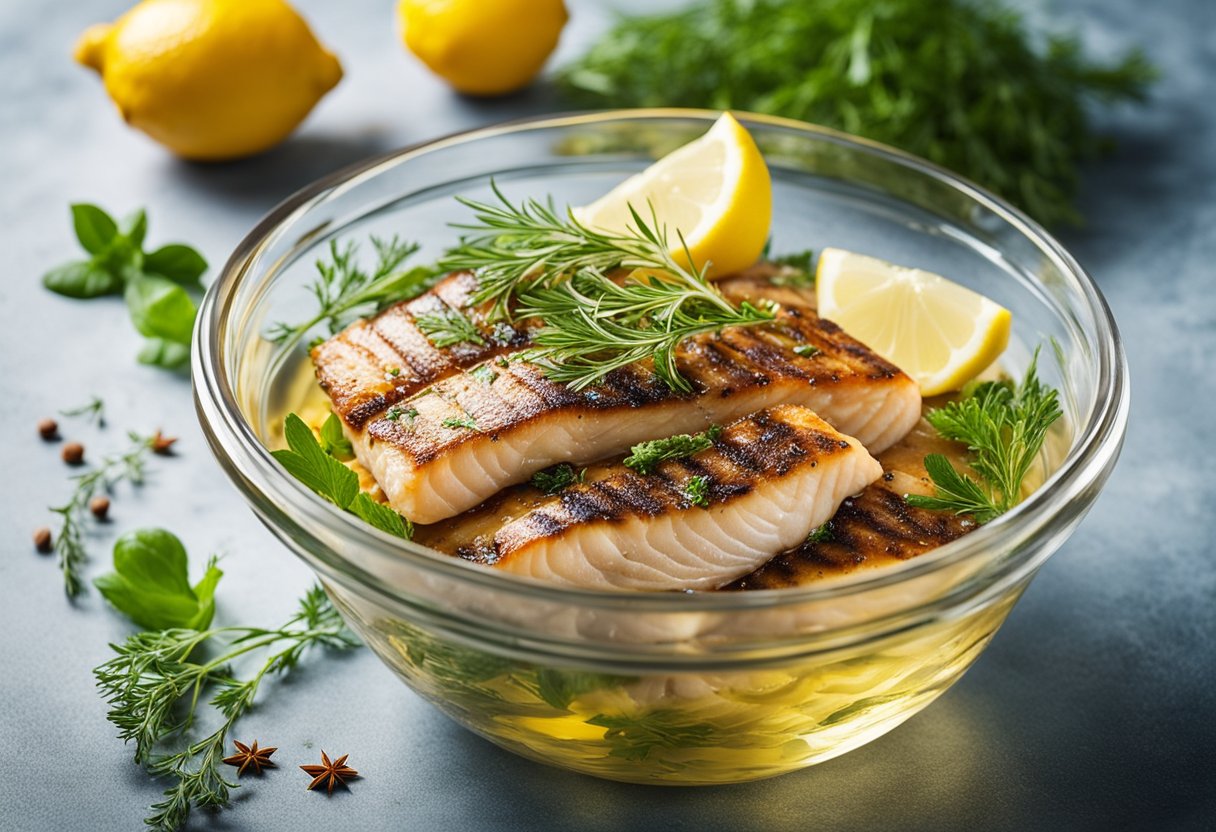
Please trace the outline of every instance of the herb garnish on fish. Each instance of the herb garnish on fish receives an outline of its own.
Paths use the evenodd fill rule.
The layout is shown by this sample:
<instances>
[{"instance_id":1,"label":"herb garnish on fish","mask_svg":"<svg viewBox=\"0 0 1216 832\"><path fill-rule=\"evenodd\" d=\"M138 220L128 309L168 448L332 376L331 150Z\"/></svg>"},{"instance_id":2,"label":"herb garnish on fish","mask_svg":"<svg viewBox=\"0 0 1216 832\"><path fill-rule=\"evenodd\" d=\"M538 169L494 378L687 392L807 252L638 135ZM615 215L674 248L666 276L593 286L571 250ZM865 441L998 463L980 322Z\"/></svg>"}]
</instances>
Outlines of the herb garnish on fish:
<instances>
[{"instance_id":1,"label":"herb garnish on fish","mask_svg":"<svg viewBox=\"0 0 1216 832\"><path fill-rule=\"evenodd\" d=\"M633 226L624 233L603 232L583 225L571 211L563 218L552 203L529 199L515 205L495 186L496 204L457 198L475 212L475 222L457 226L471 232L440 261L440 268L475 270L480 285L471 302L490 304L491 318L539 318L544 324L532 334L534 347L526 351L523 358L545 367L548 376L580 390L602 379L609 372L642 360L653 359L657 376L673 390L688 392L692 388L676 367L675 349L687 338L733 326L765 324L775 317L774 309L748 303L732 304L706 278L705 268L694 269L669 248L666 230L653 215L649 223L631 207ZM619 279L608 276L617 267L636 270Z\"/></svg>"},{"instance_id":2,"label":"herb garnish on fish","mask_svg":"<svg viewBox=\"0 0 1216 832\"><path fill-rule=\"evenodd\" d=\"M681 434L661 439L639 443L631 448L631 455L624 460L623 464L643 474L649 474L660 462L687 457L712 447L722 432L721 426L713 425L705 431L695 434Z\"/></svg>"},{"instance_id":3,"label":"herb garnish on fish","mask_svg":"<svg viewBox=\"0 0 1216 832\"><path fill-rule=\"evenodd\" d=\"M979 480L959 471L941 454L931 454L925 457L925 467L936 489L934 496L907 495L908 503L917 507L972 515L978 523L986 523L1013 507L1020 499L1023 481L1042 448L1048 429L1062 415L1056 390L1046 386L1036 377L1037 351L1023 379L1016 387L1011 381L992 381L976 384L958 400L929 412L925 418L945 438L966 443L971 455L969 464Z\"/></svg>"},{"instance_id":4,"label":"herb garnish on fish","mask_svg":"<svg viewBox=\"0 0 1216 832\"><path fill-rule=\"evenodd\" d=\"M553 495L570 485L579 482L583 482L586 474L586 468L582 469L576 473L575 469L567 463L563 463L551 468L536 472L530 479L530 484L547 495Z\"/></svg>"}]
</instances>

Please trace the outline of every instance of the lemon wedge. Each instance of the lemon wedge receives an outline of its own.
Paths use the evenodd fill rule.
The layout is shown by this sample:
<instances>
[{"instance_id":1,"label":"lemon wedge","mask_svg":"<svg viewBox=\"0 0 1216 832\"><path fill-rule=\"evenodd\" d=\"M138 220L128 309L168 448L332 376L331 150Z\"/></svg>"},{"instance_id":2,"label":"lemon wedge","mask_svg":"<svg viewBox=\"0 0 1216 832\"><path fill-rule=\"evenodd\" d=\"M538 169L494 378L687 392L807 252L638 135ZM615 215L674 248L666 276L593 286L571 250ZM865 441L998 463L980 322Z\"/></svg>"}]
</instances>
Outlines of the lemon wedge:
<instances>
[{"instance_id":1,"label":"lemon wedge","mask_svg":"<svg viewBox=\"0 0 1216 832\"><path fill-rule=\"evenodd\" d=\"M820 316L832 320L917 381L924 397L960 389L995 361L1006 348L1010 336L1011 312L988 298L936 274L839 249L827 248L820 253L816 275L817 298Z\"/></svg>"},{"instance_id":2,"label":"lemon wedge","mask_svg":"<svg viewBox=\"0 0 1216 832\"><path fill-rule=\"evenodd\" d=\"M694 268L709 264L711 276L722 276L747 268L759 258L769 234L772 212L772 191L769 171L750 133L731 115L725 112L703 136L665 156L588 206L576 209L575 216L588 227L619 233L633 225L630 206L649 224L651 205L660 225L665 226L671 251L685 266L690 265L679 246L679 234L683 235Z\"/></svg>"}]
</instances>

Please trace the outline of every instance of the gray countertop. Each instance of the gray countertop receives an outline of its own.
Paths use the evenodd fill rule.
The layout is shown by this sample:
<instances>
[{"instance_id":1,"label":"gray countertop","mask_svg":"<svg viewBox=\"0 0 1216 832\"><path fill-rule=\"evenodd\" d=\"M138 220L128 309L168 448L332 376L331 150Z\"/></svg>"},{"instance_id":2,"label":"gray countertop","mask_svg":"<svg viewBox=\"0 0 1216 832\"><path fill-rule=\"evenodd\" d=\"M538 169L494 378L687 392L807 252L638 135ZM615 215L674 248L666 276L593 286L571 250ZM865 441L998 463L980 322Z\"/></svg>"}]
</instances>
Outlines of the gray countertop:
<instances>
[{"instance_id":1,"label":"gray countertop","mask_svg":"<svg viewBox=\"0 0 1216 832\"><path fill-rule=\"evenodd\" d=\"M1052 8L1101 54L1139 41L1165 73L1148 106L1107 117L1120 149L1088 169L1083 206L1089 225L1061 236L1101 284L1123 329L1134 382L1131 427L1122 461L1089 519L1043 570L979 664L938 702L885 737L832 762L775 780L717 789L658 789L601 782L518 759L450 723L393 678L368 651L314 663L267 693L237 734L277 743L281 770L238 792L232 809L215 817L196 814L191 828L240 829L857 829L861 830L1200 829L1216 820L1216 559L1207 525L1216 514L1216 489L1207 459L1216 435L1216 6L1209 1L1062 0ZM119 214L146 205L151 217L150 243L189 240L217 267L261 214L301 185L354 159L456 129L552 109L552 94L540 88L497 102L473 102L451 94L401 51L387 1L297 2L346 67L346 78L287 144L259 158L224 166L185 165L122 125L95 77L70 62L72 40L87 24L120 14L127 0L5 2L0 5L0 230L11 262L0 279L0 408L6 474L0 478L0 745L7 759L0 777L0 830L134 830L159 792L114 737L89 671L130 628L92 592L74 607L65 602L52 560L34 554L28 537L69 490L57 448L37 441L35 421L98 393L108 402L109 428L64 425L94 456L122 445L125 430L162 428L181 437L179 457L154 461L150 485L116 495L112 522L92 535L90 575L103 571L114 535L135 526L164 524L182 537L197 560L212 551L226 553L219 619L269 624L282 618L311 579L309 572L259 525L210 457L194 418L188 381L136 365L137 338L119 301L72 302L41 290L39 274L74 253L67 203L93 200ZM294 764L322 749L344 754L366 776L348 793L310 794ZM575 3L561 53L571 57L608 21L608 9L589 0Z\"/></svg>"}]
</instances>

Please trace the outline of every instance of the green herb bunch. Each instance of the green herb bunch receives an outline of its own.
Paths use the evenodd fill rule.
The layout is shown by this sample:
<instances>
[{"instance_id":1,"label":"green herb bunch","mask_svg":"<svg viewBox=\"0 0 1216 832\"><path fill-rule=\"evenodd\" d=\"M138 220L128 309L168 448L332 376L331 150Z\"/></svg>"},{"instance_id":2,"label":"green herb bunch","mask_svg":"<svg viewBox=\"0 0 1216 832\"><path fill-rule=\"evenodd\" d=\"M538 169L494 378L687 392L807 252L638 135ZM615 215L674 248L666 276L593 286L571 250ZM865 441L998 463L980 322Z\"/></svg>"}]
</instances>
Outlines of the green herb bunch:
<instances>
[{"instance_id":1,"label":"green herb bunch","mask_svg":"<svg viewBox=\"0 0 1216 832\"><path fill-rule=\"evenodd\" d=\"M703 0L675 13L624 19L559 76L566 93L579 105L595 107L679 106L738 109L780 115L838 128L899 147L948 167L1011 199L1047 225L1080 220L1073 205L1078 163L1101 149L1085 111L1090 101L1140 101L1155 73L1139 51L1107 66L1086 60L1075 37L1030 32L1017 14L998 3L975 0L901 0L884 4L870 0Z\"/></svg>"},{"instance_id":2,"label":"green herb bunch","mask_svg":"<svg viewBox=\"0 0 1216 832\"><path fill-rule=\"evenodd\" d=\"M52 291L71 298L89 299L107 295L124 295L134 327L148 340L137 356L141 363L168 369L180 369L187 364L196 308L192 294L202 292L201 277L208 264L195 249L183 244L169 244L147 253L143 247L148 225L146 213L141 209L120 223L99 207L88 204L73 204L71 208L75 235L89 257L53 268L43 276L43 284Z\"/></svg>"},{"instance_id":3,"label":"green herb bunch","mask_svg":"<svg viewBox=\"0 0 1216 832\"><path fill-rule=\"evenodd\" d=\"M135 761L154 775L169 778L173 783L145 821L150 828L164 832L173 832L185 824L192 808L227 806L234 783L226 780L220 766L228 736L235 722L253 706L261 683L269 675L284 675L297 666L306 652L317 647L344 650L359 645L320 587L314 587L304 596L295 615L279 628L267 629L242 626L220 627L200 630L183 628L141 632L112 647L117 655L94 670L97 685L110 707L107 717L119 730L118 738L135 744ZM201 703L207 694L222 719L218 727L201 739L189 739ZM231 664L258 650L266 653L254 674L242 678L234 674ZM178 748L161 754L162 749L173 744Z\"/></svg>"},{"instance_id":4,"label":"green herb bunch","mask_svg":"<svg viewBox=\"0 0 1216 832\"><path fill-rule=\"evenodd\" d=\"M1022 381L1016 385L1007 381L982 382L964 391L962 398L927 413L926 419L945 438L966 443L970 456L969 464L976 477L958 471L943 454L927 455L923 462L937 492L932 496L910 495L905 497L912 506L971 515L978 523L985 523L1006 512L1020 501L1023 482L1039 454L1050 428L1062 415L1057 391L1045 385L1037 378L1037 352Z\"/></svg>"}]
</instances>

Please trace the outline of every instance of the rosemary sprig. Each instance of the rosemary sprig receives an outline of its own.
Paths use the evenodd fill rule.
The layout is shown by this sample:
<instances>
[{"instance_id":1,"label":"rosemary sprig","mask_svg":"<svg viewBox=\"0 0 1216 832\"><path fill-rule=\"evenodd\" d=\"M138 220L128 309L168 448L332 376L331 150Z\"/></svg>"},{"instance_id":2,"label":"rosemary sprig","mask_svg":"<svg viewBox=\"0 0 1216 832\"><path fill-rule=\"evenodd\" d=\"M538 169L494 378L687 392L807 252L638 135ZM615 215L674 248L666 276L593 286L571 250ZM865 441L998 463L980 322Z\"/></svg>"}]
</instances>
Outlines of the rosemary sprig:
<instances>
[{"instance_id":1,"label":"rosemary sprig","mask_svg":"<svg viewBox=\"0 0 1216 832\"><path fill-rule=\"evenodd\" d=\"M145 821L151 829L172 832L184 825L192 808L226 806L234 784L226 780L219 768L228 734L234 724L253 704L265 676L290 672L310 648L348 649L359 645L319 586L314 586L301 600L297 613L278 629L237 626L219 627L205 630L175 629L144 632L131 636L122 644L111 645L117 655L94 670L98 688L110 707L107 717L119 730L118 738L135 744L135 761L156 776L168 777L175 782ZM185 742L205 691L215 690L209 701L224 718L219 727L199 741ZM254 675L243 679L234 676L228 666L242 656L263 649L271 650ZM196 651L223 640L224 648L211 658L192 658ZM186 744L177 751L157 757L157 746L174 741Z\"/></svg>"},{"instance_id":2,"label":"rosemary sprig","mask_svg":"<svg viewBox=\"0 0 1216 832\"><path fill-rule=\"evenodd\" d=\"M84 536L84 521L90 500L101 491L110 491L122 481L138 486L144 482L147 457L156 444L157 435L147 436L129 432L130 446L124 453L104 457L100 465L92 470L72 478L74 488L67 502L50 510L63 518L61 528L54 538L54 551L57 557L57 564L63 575L65 592L70 597L78 596L85 588L80 570L87 558Z\"/></svg>"},{"instance_id":3,"label":"rosemary sprig","mask_svg":"<svg viewBox=\"0 0 1216 832\"><path fill-rule=\"evenodd\" d=\"M532 335L535 346L522 357L545 367L549 376L578 390L597 382L612 370L653 357L656 375L675 391L688 392L692 386L676 369L676 349L687 338L733 326L752 326L773 320L776 310L744 303L736 308L706 278L704 269L689 269L687 249L680 238L683 259L673 255L666 232L652 212L650 223L631 207L632 225L622 234L589 229L570 212L562 218L552 204L530 199L515 205L494 185L497 205L461 199L475 214L475 223L457 226L471 232L439 262L443 268L476 270L480 287L471 300L476 304L490 304L490 318L539 318L544 324ZM635 269L622 280L608 275L616 268Z\"/></svg>"},{"instance_id":4,"label":"rosemary sprig","mask_svg":"<svg viewBox=\"0 0 1216 832\"><path fill-rule=\"evenodd\" d=\"M926 419L945 438L966 443L971 455L969 465L979 479L957 471L945 456L932 453L925 458L925 467L937 490L934 496L906 495L912 506L972 515L978 523L985 523L1009 510L1020 501L1023 481L1040 452L1050 426L1062 416L1056 390L1046 386L1037 378L1037 350L1021 383L1016 386L1008 381L983 382L966 391L962 398L927 414Z\"/></svg>"},{"instance_id":5,"label":"rosemary sprig","mask_svg":"<svg viewBox=\"0 0 1216 832\"><path fill-rule=\"evenodd\" d=\"M470 319L458 310L448 308L440 312L421 314L415 320L416 326L430 341L438 349L461 343L470 343L484 346L484 338Z\"/></svg>"},{"instance_id":6,"label":"rosemary sprig","mask_svg":"<svg viewBox=\"0 0 1216 832\"><path fill-rule=\"evenodd\" d=\"M318 303L318 310L310 319L295 325L277 322L266 335L268 339L285 347L292 346L317 324L325 323L332 336L356 318L376 313L394 302L416 296L437 282L441 272L434 268L421 266L403 271L402 266L420 247L414 243L405 243L395 236L387 240L372 236L371 241L375 254L375 265L369 273L358 264L358 247L353 241L341 246L336 240L330 240L330 261L320 260L315 263L320 276L308 286Z\"/></svg>"}]
</instances>

